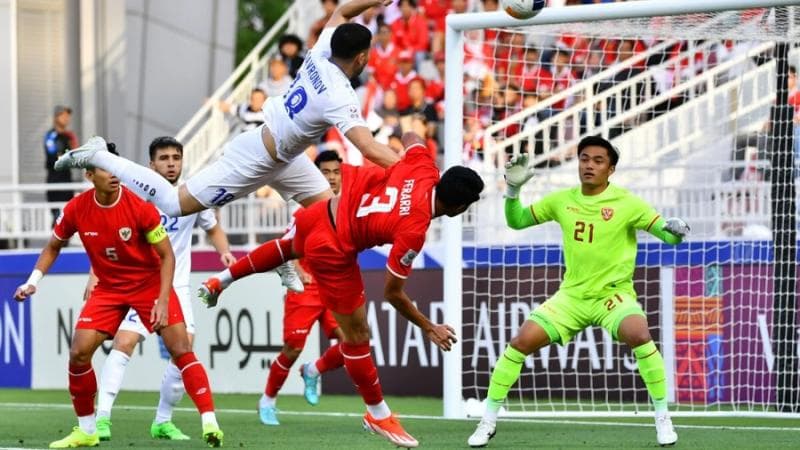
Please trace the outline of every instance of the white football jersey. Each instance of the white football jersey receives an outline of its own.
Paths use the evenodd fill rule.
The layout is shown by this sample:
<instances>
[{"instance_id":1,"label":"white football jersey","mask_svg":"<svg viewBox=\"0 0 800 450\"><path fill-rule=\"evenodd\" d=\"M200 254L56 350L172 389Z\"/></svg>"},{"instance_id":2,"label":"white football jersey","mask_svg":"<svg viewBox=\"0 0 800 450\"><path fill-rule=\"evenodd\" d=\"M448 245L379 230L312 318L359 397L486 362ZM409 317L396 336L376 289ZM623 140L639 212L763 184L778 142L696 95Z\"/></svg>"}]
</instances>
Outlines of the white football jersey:
<instances>
[{"instance_id":1,"label":"white football jersey","mask_svg":"<svg viewBox=\"0 0 800 450\"><path fill-rule=\"evenodd\" d=\"M329 27L324 29L314 47L309 51L288 92L281 97L270 97L264 107L265 122L275 140L279 159L288 162L304 152L308 146L318 142L331 126L336 126L343 135L355 126L367 126L361 115L360 104L356 94L344 73L328 59L331 55L331 38L335 28Z\"/></svg>"},{"instance_id":2,"label":"white football jersey","mask_svg":"<svg viewBox=\"0 0 800 450\"><path fill-rule=\"evenodd\" d=\"M202 212L180 217L169 217L161 211L161 221L168 234L176 259L173 285L176 289L189 286L190 282L189 279L191 268L191 254L192 234L193 228L197 225L207 231L214 227L217 223L216 217L213 210L203 210Z\"/></svg>"}]
</instances>

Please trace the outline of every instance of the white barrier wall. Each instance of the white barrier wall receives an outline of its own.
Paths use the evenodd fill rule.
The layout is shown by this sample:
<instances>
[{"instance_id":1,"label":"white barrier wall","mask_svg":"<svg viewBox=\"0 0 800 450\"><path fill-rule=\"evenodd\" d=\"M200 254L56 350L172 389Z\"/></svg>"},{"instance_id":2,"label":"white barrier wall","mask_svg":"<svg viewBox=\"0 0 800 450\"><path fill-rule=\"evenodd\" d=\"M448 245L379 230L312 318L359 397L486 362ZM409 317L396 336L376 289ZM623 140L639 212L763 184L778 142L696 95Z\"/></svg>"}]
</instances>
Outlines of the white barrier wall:
<instances>
[{"instance_id":1,"label":"white barrier wall","mask_svg":"<svg viewBox=\"0 0 800 450\"><path fill-rule=\"evenodd\" d=\"M193 309L196 323L195 352L207 369L213 390L219 392L261 393L264 389L269 366L282 347L283 288L277 276L271 273L249 277L239 281L226 290L217 309L207 309L197 299ZM87 276L70 274L47 275L39 285L38 293L31 298L32 334L33 347L32 388L66 389L70 337L81 307ZM156 335L151 335L137 349L128 366L122 390L158 390L166 361L163 356ZM299 362L311 361L319 356L318 326L313 328ZM293 369L281 393L302 394L302 380ZM98 377L107 352L112 347L109 340L95 355L93 362ZM200 272L191 274L191 286L196 286L211 274Z\"/></svg>"}]
</instances>

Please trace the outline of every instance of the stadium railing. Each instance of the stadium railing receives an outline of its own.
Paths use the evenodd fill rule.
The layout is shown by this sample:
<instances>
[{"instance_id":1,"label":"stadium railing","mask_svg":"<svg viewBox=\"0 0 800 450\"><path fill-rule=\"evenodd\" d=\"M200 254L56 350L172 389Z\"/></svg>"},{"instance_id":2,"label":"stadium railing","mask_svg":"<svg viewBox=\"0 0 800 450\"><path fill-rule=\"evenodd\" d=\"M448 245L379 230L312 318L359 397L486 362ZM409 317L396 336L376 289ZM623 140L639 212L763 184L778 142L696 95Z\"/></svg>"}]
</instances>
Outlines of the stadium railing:
<instances>
[{"instance_id":1,"label":"stadium railing","mask_svg":"<svg viewBox=\"0 0 800 450\"><path fill-rule=\"evenodd\" d=\"M672 165L669 170L653 173L649 166L625 166L625 173L642 173L637 182L622 185L653 204L663 215L683 217L699 235L726 239L753 238L747 233L769 232L771 205L770 183L757 179L770 165L765 161L740 161L721 164ZM219 219L235 247L247 249L285 232L290 223L292 208L285 202L251 196L230 203L219 210ZM531 232L519 232L500 235L493 233L504 220L503 209L502 186L489 182L482 198L464 217L464 239L483 244L502 244L512 242L560 242L560 232L556 229L544 227ZM51 235L52 216L51 209L64 207L61 202L0 203L0 240L7 240L15 248L38 247ZM526 187L522 195L526 201L532 201L553 190L578 185L576 170L565 171L539 171L536 177L538 182ZM14 186L0 186L0 192L17 194L59 189L74 189L77 193L90 187L85 183L66 184L33 184ZM434 220L429 233L429 243L434 245L443 239L440 221ZM195 229L195 248L209 248L201 230ZM736 170L747 175L742 179L728 181ZM76 238L71 245L81 245Z\"/></svg>"}]
</instances>

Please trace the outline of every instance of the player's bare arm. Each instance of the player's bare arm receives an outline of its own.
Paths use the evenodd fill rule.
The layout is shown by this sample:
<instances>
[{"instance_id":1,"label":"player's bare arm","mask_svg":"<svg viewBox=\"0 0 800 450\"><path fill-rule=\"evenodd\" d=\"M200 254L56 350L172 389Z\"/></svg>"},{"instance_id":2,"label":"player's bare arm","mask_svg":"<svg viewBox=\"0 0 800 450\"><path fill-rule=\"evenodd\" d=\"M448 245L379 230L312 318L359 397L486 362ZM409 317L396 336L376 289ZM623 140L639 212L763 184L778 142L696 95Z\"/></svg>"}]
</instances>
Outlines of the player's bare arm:
<instances>
[{"instance_id":1,"label":"player's bare arm","mask_svg":"<svg viewBox=\"0 0 800 450\"><path fill-rule=\"evenodd\" d=\"M94 271L90 266L89 277L85 289L83 299L86 302L89 298L91 293L96 286L99 280Z\"/></svg>"},{"instance_id":2,"label":"player's bare arm","mask_svg":"<svg viewBox=\"0 0 800 450\"><path fill-rule=\"evenodd\" d=\"M343 23L345 23L356 17L368 9L377 6L388 6L395 0L354 0L338 6L326 24L326 28L331 27L335 27Z\"/></svg>"},{"instance_id":3,"label":"player's bare arm","mask_svg":"<svg viewBox=\"0 0 800 450\"><path fill-rule=\"evenodd\" d=\"M205 232L206 233L213 246L220 256L220 260L225 267L229 267L236 262L236 259L231 252L229 242L227 236L219 223L218 223L213 227Z\"/></svg>"},{"instance_id":4,"label":"player's bare arm","mask_svg":"<svg viewBox=\"0 0 800 450\"><path fill-rule=\"evenodd\" d=\"M31 274L26 282L18 287L15 292L14 297L16 301L23 301L31 295L35 293L38 282L48 271L60 253L61 249L67 244L67 241L62 241L52 236L47 244L43 249L37 261Z\"/></svg>"},{"instance_id":5,"label":"player's bare arm","mask_svg":"<svg viewBox=\"0 0 800 450\"><path fill-rule=\"evenodd\" d=\"M457 340L454 329L450 326L445 324L433 324L424 314L419 311L408 296L404 291L405 279L398 277L387 271L384 292L384 297L401 315L424 331L428 338L444 351L449 351Z\"/></svg>"},{"instance_id":6,"label":"player's bare arm","mask_svg":"<svg viewBox=\"0 0 800 450\"><path fill-rule=\"evenodd\" d=\"M377 142L371 133L366 127L360 126L356 126L348 130L345 135L359 150L365 157L374 163L384 168L388 167L399 161L400 157L391 149L387 146Z\"/></svg>"},{"instance_id":7,"label":"player's bare arm","mask_svg":"<svg viewBox=\"0 0 800 450\"><path fill-rule=\"evenodd\" d=\"M175 266L175 259L172 247L164 232L165 237L152 245L161 260L160 277L161 284L156 306L152 310L150 321L153 323L153 330L158 331L167 326L168 310L168 305L170 294L172 288Z\"/></svg>"}]
</instances>

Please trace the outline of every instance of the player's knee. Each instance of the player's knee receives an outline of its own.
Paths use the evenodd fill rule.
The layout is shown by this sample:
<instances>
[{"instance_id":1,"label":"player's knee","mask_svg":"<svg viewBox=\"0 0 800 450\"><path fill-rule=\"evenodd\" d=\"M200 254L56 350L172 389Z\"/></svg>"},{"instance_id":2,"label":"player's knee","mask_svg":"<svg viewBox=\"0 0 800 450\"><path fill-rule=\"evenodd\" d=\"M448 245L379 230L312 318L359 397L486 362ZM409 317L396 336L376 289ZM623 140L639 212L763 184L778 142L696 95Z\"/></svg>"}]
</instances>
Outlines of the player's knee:
<instances>
[{"instance_id":1,"label":"player's knee","mask_svg":"<svg viewBox=\"0 0 800 450\"><path fill-rule=\"evenodd\" d=\"M186 339L182 339L170 340L170 342L164 341L166 347L173 359L176 359L183 355L192 351L188 338Z\"/></svg>"},{"instance_id":2,"label":"player's knee","mask_svg":"<svg viewBox=\"0 0 800 450\"><path fill-rule=\"evenodd\" d=\"M69 358L70 364L83 365L91 363L92 357L92 352L90 352L86 349L79 347L73 345L70 349Z\"/></svg>"},{"instance_id":3,"label":"player's knee","mask_svg":"<svg viewBox=\"0 0 800 450\"><path fill-rule=\"evenodd\" d=\"M131 336L127 334L118 333L117 337L114 339L113 348L114 349L124 353L129 356L131 356L139 339L138 334Z\"/></svg>"},{"instance_id":4,"label":"player's knee","mask_svg":"<svg viewBox=\"0 0 800 450\"><path fill-rule=\"evenodd\" d=\"M303 348L305 343L305 339L299 340L297 339L287 340L282 348L282 352L289 360L295 361L299 356Z\"/></svg>"},{"instance_id":5,"label":"player's knee","mask_svg":"<svg viewBox=\"0 0 800 450\"><path fill-rule=\"evenodd\" d=\"M350 329L344 332L344 340L349 343L357 343L368 342L370 339L370 330L368 324L365 323L352 326Z\"/></svg>"},{"instance_id":6,"label":"player's knee","mask_svg":"<svg viewBox=\"0 0 800 450\"><path fill-rule=\"evenodd\" d=\"M645 344L653 340L649 332L646 328L645 330L638 330L626 336L626 342L631 348L635 348Z\"/></svg>"}]
</instances>

